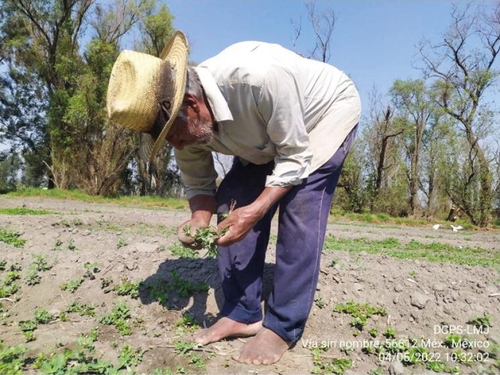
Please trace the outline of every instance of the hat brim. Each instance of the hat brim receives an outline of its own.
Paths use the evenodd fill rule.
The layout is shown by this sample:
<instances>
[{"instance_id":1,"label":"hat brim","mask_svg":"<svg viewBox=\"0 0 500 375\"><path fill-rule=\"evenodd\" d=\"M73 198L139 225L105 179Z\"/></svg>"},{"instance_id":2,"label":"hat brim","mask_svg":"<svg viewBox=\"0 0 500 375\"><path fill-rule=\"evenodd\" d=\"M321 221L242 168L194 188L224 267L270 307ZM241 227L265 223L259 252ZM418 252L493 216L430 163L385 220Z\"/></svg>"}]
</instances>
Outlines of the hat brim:
<instances>
[{"instance_id":1,"label":"hat brim","mask_svg":"<svg viewBox=\"0 0 500 375\"><path fill-rule=\"evenodd\" d=\"M171 103L172 107L170 118L166 122L157 138L152 140L154 144L149 154L148 163L152 164L155 156L160 148L163 144L168 133L172 125L178 114L184 98L185 92L188 61L189 47L185 34L180 31L176 31L167 44L160 55L161 59L169 62L173 70L173 81L175 85L173 99Z\"/></svg>"}]
</instances>

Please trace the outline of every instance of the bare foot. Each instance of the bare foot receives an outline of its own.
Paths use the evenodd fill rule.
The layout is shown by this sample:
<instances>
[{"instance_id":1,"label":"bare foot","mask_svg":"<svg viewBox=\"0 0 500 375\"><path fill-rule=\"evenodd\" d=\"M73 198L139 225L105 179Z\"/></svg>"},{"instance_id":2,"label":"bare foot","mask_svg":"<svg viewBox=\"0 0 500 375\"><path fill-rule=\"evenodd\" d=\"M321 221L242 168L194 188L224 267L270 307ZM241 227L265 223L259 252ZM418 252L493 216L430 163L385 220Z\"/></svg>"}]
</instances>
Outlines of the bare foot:
<instances>
[{"instance_id":1,"label":"bare foot","mask_svg":"<svg viewBox=\"0 0 500 375\"><path fill-rule=\"evenodd\" d=\"M203 329L195 335L195 341L200 344L206 345L212 342L216 342L229 337L246 337L255 335L262 328L262 321L248 324L235 321L227 317L223 317L213 325L207 329Z\"/></svg>"},{"instance_id":2,"label":"bare foot","mask_svg":"<svg viewBox=\"0 0 500 375\"><path fill-rule=\"evenodd\" d=\"M260 364L269 365L278 362L283 354L289 349L290 345L279 336L271 330L263 327L254 338L249 341L241 348L239 352L232 357L235 360L247 364L262 365Z\"/></svg>"}]
</instances>

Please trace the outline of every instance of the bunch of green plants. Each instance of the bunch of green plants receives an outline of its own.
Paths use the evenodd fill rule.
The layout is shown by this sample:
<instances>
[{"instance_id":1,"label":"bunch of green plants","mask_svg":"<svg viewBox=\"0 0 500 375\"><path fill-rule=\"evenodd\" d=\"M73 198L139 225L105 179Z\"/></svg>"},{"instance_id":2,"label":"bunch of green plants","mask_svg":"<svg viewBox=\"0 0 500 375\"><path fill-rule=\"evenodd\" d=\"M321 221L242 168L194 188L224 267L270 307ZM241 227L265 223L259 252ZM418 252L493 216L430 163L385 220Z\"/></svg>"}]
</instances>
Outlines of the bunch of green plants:
<instances>
[{"instance_id":1,"label":"bunch of green plants","mask_svg":"<svg viewBox=\"0 0 500 375\"><path fill-rule=\"evenodd\" d=\"M48 263L44 255L40 254L33 254L34 260L31 265L29 269L28 274L26 278L26 283L31 286L34 285L39 284L41 280L41 275L40 277L39 272L44 272L49 270L53 268L53 265Z\"/></svg>"},{"instance_id":2,"label":"bunch of green plants","mask_svg":"<svg viewBox=\"0 0 500 375\"><path fill-rule=\"evenodd\" d=\"M131 316L130 312L130 308L123 302L119 302L116 306L112 308L110 314L100 317L98 320L99 323L107 325L113 325L119 330L120 334L124 336L132 334L132 329L129 324L128 320Z\"/></svg>"},{"instance_id":3,"label":"bunch of green plants","mask_svg":"<svg viewBox=\"0 0 500 375\"><path fill-rule=\"evenodd\" d=\"M128 295L132 298L137 299L139 296L139 287L141 282L135 283L131 282L127 277L123 278L121 284L116 284L113 289L116 294L121 296Z\"/></svg>"},{"instance_id":4,"label":"bunch of green plants","mask_svg":"<svg viewBox=\"0 0 500 375\"><path fill-rule=\"evenodd\" d=\"M20 239L20 234L17 232L11 231L6 229L0 228L0 241L4 242L13 246L17 248L22 248L26 242L26 240L21 238Z\"/></svg>"},{"instance_id":5,"label":"bunch of green plants","mask_svg":"<svg viewBox=\"0 0 500 375\"><path fill-rule=\"evenodd\" d=\"M367 303L363 304L360 304L353 301L349 301L345 304L340 303L335 306L333 310L334 312L345 313L351 315L352 319L350 325L356 328L361 332L365 326L367 321L371 316L376 315L386 316L388 314L384 308L379 308L371 305Z\"/></svg>"},{"instance_id":6,"label":"bunch of green plants","mask_svg":"<svg viewBox=\"0 0 500 375\"><path fill-rule=\"evenodd\" d=\"M343 375L345 371L352 367L353 363L351 359L341 359L335 358L328 362L324 361L320 354L320 348L312 348L314 370L312 370L312 374L328 374Z\"/></svg>"},{"instance_id":7,"label":"bunch of green plants","mask_svg":"<svg viewBox=\"0 0 500 375\"><path fill-rule=\"evenodd\" d=\"M135 349L128 344L124 344L120 350L118 360L121 368L128 368L132 366L138 366L142 361L145 351L141 349Z\"/></svg>"},{"instance_id":8,"label":"bunch of green plants","mask_svg":"<svg viewBox=\"0 0 500 375\"><path fill-rule=\"evenodd\" d=\"M65 310L66 313L77 313L81 316L85 316L94 317L95 315L95 311L96 305L94 304L87 305L87 304L80 303L76 301L73 301Z\"/></svg>"},{"instance_id":9,"label":"bunch of green plants","mask_svg":"<svg viewBox=\"0 0 500 375\"><path fill-rule=\"evenodd\" d=\"M23 374L23 368L26 362L26 358L25 353L27 350L27 346L21 345L10 347L6 346L3 341L0 340L0 374L6 374L17 375Z\"/></svg>"},{"instance_id":10,"label":"bunch of green plants","mask_svg":"<svg viewBox=\"0 0 500 375\"><path fill-rule=\"evenodd\" d=\"M15 294L19 289L19 285L14 282L20 278L20 274L19 269L16 265L12 265L7 273L4 277L0 282L0 298L6 298L11 296Z\"/></svg>"},{"instance_id":11,"label":"bunch of green plants","mask_svg":"<svg viewBox=\"0 0 500 375\"><path fill-rule=\"evenodd\" d=\"M229 227L224 228L222 231L218 232L216 228L212 226L197 229L195 234L193 238L196 244L202 248L207 249L207 256L213 258L217 257L218 251L216 241L224 235L228 231ZM191 237L191 225L187 225L182 228L187 237Z\"/></svg>"}]
</instances>

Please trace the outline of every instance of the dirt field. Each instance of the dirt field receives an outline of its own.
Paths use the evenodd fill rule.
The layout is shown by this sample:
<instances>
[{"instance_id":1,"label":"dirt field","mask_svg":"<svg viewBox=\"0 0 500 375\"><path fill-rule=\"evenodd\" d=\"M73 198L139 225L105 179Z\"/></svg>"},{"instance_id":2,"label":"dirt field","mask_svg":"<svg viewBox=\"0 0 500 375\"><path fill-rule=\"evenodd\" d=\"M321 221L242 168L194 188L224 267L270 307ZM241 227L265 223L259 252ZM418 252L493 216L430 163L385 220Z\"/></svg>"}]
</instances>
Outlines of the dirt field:
<instances>
[{"instance_id":1,"label":"dirt field","mask_svg":"<svg viewBox=\"0 0 500 375\"><path fill-rule=\"evenodd\" d=\"M278 374L326 373L363 374L422 374L452 371L468 374L500 374L500 280L498 268L397 258L386 254L359 251L324 250L316 299L302 340L274 366L243 365L232 360L230 355L244 344L244 339L228 340L202 348L192 347L188 343L195 329L183 314L196 318L201 326L213 324L223 299L215 260L201 257L189 258L179 255L181 250L176 244L175 227L190 217L185 210L171 211L33 198L8 198L0 196L0 207L24 207L54 211L44 215L0 215L0 228L18 232L26 242L21 248L0 241L0 261L5 260L0 276L4 283L9 270L19 273L18 291L2 298L0 336L6 347L22 344L27 347L24 371L55 373L57 355L70 349L76 352L84 346L88 356L80 361L92 362L99 358L126 372L128 367L139 373L167 372L167 365L174 372L221 374L243 373ZM393 237L402 248L415 240L422 244L435 243L456 246L456 251L478 247L498 266L500 259L500 235L499 231L453 233L449 228L434 231L431 226L416 228L378 226L355 223L329 223L328 233L347 241L364 238L370 243ZM268 295L272 284L274 247L272 238L266 261L264 297ZM36 308L45 308L53 317L31 330L18 322L34 320ZM450 332L460 336L470 348L448 348L444 342L451 343ZM58 366L68 369L79 362L73 358ZM341 309L352 306L361 316L352 316ZM111 319L103 319L114 308L117 315L114 326ZM346 305L348 301L371 305L363 309L356 305ZM80 337L94 337L86 345ZM121 306L122 320L117 323L119 316L117 306ZM97 326L97 336L89 334ZM370 312L370 306L382 309ZM393 336L397 342L385 342ZM39 272L29 272L36 266ZM35 361L43 351L45 356ZM126 277L130 285L123 285Z\"/></svg>"}]
</instances>

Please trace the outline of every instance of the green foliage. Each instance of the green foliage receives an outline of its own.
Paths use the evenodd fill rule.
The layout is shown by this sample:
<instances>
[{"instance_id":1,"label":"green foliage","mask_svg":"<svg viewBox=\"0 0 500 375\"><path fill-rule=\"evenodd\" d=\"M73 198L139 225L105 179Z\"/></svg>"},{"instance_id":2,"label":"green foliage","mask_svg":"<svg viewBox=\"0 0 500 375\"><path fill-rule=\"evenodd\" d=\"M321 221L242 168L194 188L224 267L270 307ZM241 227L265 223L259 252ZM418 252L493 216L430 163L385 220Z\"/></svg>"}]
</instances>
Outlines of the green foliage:
<instances>
[{"instance_id":1,"label":"green foliage","mask_svg":"<svg viewBox=\"0 0 500 375\"><path fill-rule=\"evenodd\" d=\"M128 243L124 238L120 237L119 237L116 244L117 249L119 249L128 245Z\"/></svg>"},{"instance_id":2,"label":"green foliage","mask_svg":"<svg viewBox=\"0 0 500 375\"><path fill-rule=\"evenodd\" d=\"M381 240L371 240L364 238L349 239L347 238L337 238L333 236L326 236L323 250L338 251L344 251L356 253L364 251L371 254L383 254L400 259L422 259L433 262L452 263L475 266L496 267L500 267L500 253L479 247L472 248L467 246L461 247L435 242L426 244L413 240L404 245L399 243L398 239L388 238Z\"/></svg>"},{"instance_id":3,"label":"green foliage","mask_svg":"<svg viewBox=\"0 0 500 375\"><path fill-rule=\"evenodd\" d=\"M55 319L53 315L51 314L46 310L42 308L37 308L35 311L35 319L36 323L41 324L46 324L54 320Z\"/></svg>"},{"instance_id":4,"label":"green foliage","mask_svg":"<svg viewBox=\"0 0 500 375\"><path fill-rule=\"evenodd\" d=\"M16 232L5 229L0 228L0 241L4 242L17 248L22 248L26 242L26 240L21 238L18 232Z\"/></svg>"},{"instance_id":5,"label":"green foliage","mask_svg":"<svg viewBox=\"0 0 500 375\"><path fill-rule=\"evenodd\" d=\"M208 250L207 256L214 258L217 257L218 252L217 247L216 241L226 233L229 229L229 227L224 228L222 231L218 232L216 228L211 226L206 227L197 229L195 234L193 238L196 244L198 244L202 248L204 248ZM183 231L188 237L192 237L191 232L191 228L188 224L183 229Z\"/></svg>"},{"instance_id":6,"label":"green foliage","mask_svg":"<svg viewBox=\"0 0 500 375\"><path fill-rule=\"evenodd\" d=\"M124 295L129 295L130 297L135 299L139 297L139 286L141 282L136 283L132 283L129 279L125 277L126 278L122 278L122 283L120 284L116 284L113 289L117 295L123 296Z\"/></svg>"},{"instance_id":7,"label":"green foliage","mask_svg":"<svg viewBox=\"0 0 500 375\"><path fill-rule=\"evenodd\" d=\"M395 339L395 331L393 327L388 327L384 333L384 336L388 339Z\"/></svg>"},{"instance_id":8,"label":"green foliage","mask_svg":"<svg viewBox=\"0 0 500 375\"><path fill-rule=\"evenodd\" d=\"M19 271L12 270L12 269L16 269L15 265L11 265L11 272L9 270L0 283L0 298L4 298L9 297L15 294L19 289L19 285L13 281L20 279L20 275Z\"/></svg>"},{"instance_id":9,"label":"green foliage","mask_svg":"<svg viewBox=\"0 0 500 375\"><path fill-rule=\"evenodd\" d=\"M198 252L190 248L186 247L181 244L177 243L175 243L175 244L169 247L168 249L174 257L175 256L182 258L192 258L190 259L198 258Z\"/></svg>"},{"instance_id":10,"label":"green foliage","mask_svg":"<svg viewBox=\"0 0 500 375\"><path fill-rule=\"evenodd\" d=\"M99 323L107 325L113 325L119 330L120 334L124 336L132 334L132 330L128 322L128 321L131 316L130 312L130 308L123 302L119 302L116 306L112 308L110 314L100 317L98 320Z\"/></svg>"},{"instance_id":11,"label":"green foliage","mask_svg":"<svg viewBox=\"0 0 500 375\"><path fill-rule=\"evenodd\" d=\"M64 291L68 290L72 293L74 293L81 285L84 281L83 277L80 277L80 278L66 282L60 285L60 289Z\"/></svg>"},{"instance_id":12,"label":"green foliage","mask_svg":"<svg viewBox=\"0 0 500 375\"><path fill-rule=\"evenodd\" d=\"M192 283L180 277L176 271L172 271L171 276L172 274L172 279L173 285L177 292L180 297L188 297L198 292L205 291L209 291L209 285L203 282L201 283Z\"/></svg>"},{"instance_id":13,"label":"green foliage","mask_svg":"<svg viewBox=\"0 0 500 375\"><path fill-rule=\"evenodd\" d=\"M82 316L87 316L94 317L95 315L95 311L96 305L94 304L87 305L87 304L80 303L76 301L73 301L65 310L65 312L70 313L76 312L77 313Z\"/></svg>"},{"instance_id":14,"label":"green foliage","mask_svg":"<svg viewBox=\"0 0 500 375\"><path fill-rule=\"evenodd\" d=\"M136 349L132 348L129 344L124 344L120 350L118 359L120 368L126 368L139 365L142 361L145 351L141 349Z\"/></svg>"},{"instance_id":15,"label":"green foliage","mask_svg":"<svg viewBox=\"0 0 500 375\"><path fill-rule=\"evenodd\" d=\"M54 214L54 212L49 210L37 209L30 209L22 207L18 207L14 208L0 208L0 215L43 215Z\"/></svg>"},{"instance_id":16,"label":"green foliage","mask_svg":"<svg viewBox=\"0 0 500 375\"><path fill-rule=\"evenodd\" d=\"M186 313L185 313L180 320L175 323L175 325L181 333L188 332L193 332L199 329L199 323L197 319L190 315Z\"/></svg>"},{"instance_id":17,"label":"green foliage","mask_svg":"<svg viewBox=\"0 0 500 375\"><path fill-rule=\"evenodd\" d=\"M367 303L365 304L360 304L353 301L349 301L345 304L340 303L335 306L333 310L334 312L345 313L351 315L352 319L350 325L356 328L361 331L365 326L369 318L374 315L379 315L383 316L387 315L386 309L382 308L375 307Z\"/></svg>"},{"instance_id":18,"label":"green foliage","mask_svg":"<svg viewBox=\"0 0 500 375\"><path fill-rule=\"evenodd\" d=\"M353 362L349 359L339 359L335 358L327 362L323 360L320 354L319 348L312 348L313 358L313 362L314 368L312 371L313 374L328 374L343 375L345 371L352 367Z\"/></svg>"},{"instance_id":19,"label":"green foliage","mask_svg":"<svg viewBox=\"0 0 500 375\"><path fill-rule=\"evenodd\" d=\"M488 328L493 326L491 321L493 317L489 314L485 314L482 316L472 317L469 321L468 323L473 325L478 328L484 330Z\"/></svg>"},{"instance_id":20,"label":"green foliage","mask_svg":"<svg viewBox=\"0 0 500 375\"><path fill-rule=\"evenodd\" d=\"M8 347L0 340L0 374L11 375L19 375L23 374L23 368L26 362L25 352L28 351L26 347L22 345L12 347Z\"/></svg>"}]
</instances>

